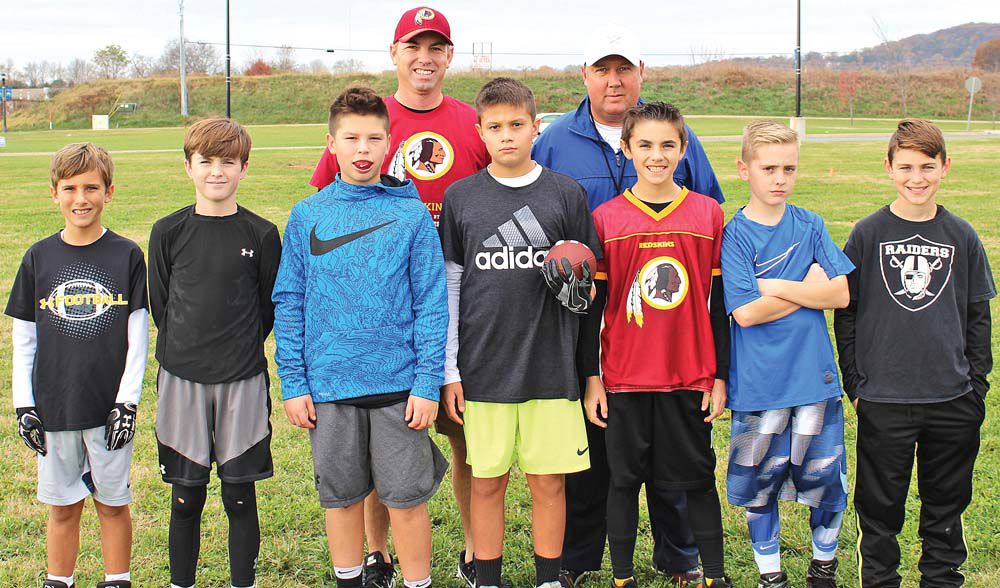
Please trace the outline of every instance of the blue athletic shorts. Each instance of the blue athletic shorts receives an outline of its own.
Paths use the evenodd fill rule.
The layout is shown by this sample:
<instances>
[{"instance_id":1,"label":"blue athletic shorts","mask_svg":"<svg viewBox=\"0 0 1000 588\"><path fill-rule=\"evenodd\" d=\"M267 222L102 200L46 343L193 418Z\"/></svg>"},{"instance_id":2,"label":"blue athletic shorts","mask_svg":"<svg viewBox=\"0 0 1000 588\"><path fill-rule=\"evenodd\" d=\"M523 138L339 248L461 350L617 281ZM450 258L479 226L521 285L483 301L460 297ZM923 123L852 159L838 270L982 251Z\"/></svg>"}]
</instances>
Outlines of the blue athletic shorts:
<instances>
[{"instance_id":1,"label":"blue athletic shorts","mask_svg":"<svg viewBox=\"0 0 1000 588\"><path fill-rule=\"evenodd\" d=\"M841 397L835 397L809 405L760 411L732 411L730 450L727 480L727 493L730 504L746 507L764 507L779 499L799 502L810 506L836 512L847 509L847 467L844 440L844 423Z\"/></svg>"}]
</instances>

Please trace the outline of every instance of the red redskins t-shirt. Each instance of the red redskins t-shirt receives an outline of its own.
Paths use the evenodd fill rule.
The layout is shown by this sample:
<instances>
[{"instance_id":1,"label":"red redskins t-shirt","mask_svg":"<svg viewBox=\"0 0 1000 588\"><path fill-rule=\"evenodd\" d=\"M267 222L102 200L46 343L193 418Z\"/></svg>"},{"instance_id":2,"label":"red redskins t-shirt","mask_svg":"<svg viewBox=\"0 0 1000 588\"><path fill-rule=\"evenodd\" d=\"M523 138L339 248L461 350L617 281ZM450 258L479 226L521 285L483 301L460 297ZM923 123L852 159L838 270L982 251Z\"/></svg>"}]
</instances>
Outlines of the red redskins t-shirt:
<instances>
[{"instance_id":1,"label":"red redskins t-shirt","mask_svg":"<svg viewBox=\"0 0 1000 588\"><path fill-rule=\"evenodd\" d=\"M684 189L669 206L658 213L634 196L630 190L598 207L593 214L605 257L598 262L596 279L607 280L608 295L601 338L601 363L605 387L611 392L692 390L712 391L716 372L715 349L708 304L713 276L721 275L721 249L724 215L718 203L709 197Z\"/></svg>"},{"instance_id":2,"label":"red redskins t-shirt","mask_svg":"<svg viewBox=\"0 0 1000 588\"><path fill-rule=\"evenodd\" d=\"M452 183L484 168L490 163L490 157L483 142L476 131L477 116L474 108L447 95L437 108L425 112L409 110L391 96L384 99L389 112L391 142L381 172L402 180L407 178L413 180L422 200L426 205L436 225L439 221L444 192ZM336 157L325 149L310 181L311 185L321 189L333 182L339 170Z\"/></svg>"}]
</instances>

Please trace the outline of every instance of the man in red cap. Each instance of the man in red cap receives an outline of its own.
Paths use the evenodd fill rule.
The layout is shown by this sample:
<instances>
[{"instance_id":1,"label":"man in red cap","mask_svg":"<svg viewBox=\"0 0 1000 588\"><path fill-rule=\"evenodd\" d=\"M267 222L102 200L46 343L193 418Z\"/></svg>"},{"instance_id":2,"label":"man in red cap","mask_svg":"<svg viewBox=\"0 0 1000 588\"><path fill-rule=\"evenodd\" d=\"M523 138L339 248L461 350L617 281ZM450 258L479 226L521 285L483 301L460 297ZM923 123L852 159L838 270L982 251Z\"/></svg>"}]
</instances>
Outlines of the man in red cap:
<instances>
[{"instance_id":1,"label":"man in red cap","mask_svg":"<svg viewBox=\"0 0 1000 588\"><path fill-rule=\"evenodd\" d=\"M454 55L450 25L442 12L423 6L406 11L399 20L389 50L397 75L397 91L384 99L390 115L390 156L385 159L381 173L413 181L434 222L438 224L445 189L454 182L485 168L491 159L475 128L477 116L474 108L442 93L442 82ZM438 432L448 437L452 450L452 482L462 521L466 547L457 557L457 575L474 588L475 576L469 514L471 471L466 462L466 446L462 427L449 419L441 409L435 427ZM373 492L365 502L366 539L370 551L364 562L364 588L389 588L395 581L395 569L388 552L388 512ZM339 171L336 158L325 149L309 183L320 190L332 182Z\"/></svg>"}]
</instances>

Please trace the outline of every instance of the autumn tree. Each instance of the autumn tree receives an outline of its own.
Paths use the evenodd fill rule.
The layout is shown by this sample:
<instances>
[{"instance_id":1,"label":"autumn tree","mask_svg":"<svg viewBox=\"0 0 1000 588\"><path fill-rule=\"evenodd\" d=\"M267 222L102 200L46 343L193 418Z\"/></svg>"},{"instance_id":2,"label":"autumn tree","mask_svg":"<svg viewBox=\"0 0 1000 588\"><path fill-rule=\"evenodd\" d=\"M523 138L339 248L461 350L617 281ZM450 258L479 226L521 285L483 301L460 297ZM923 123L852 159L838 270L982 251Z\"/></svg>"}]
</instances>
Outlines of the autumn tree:
<instances>
[{"instance_id":1,"label":"autumn tree","mask_svg":"<svg viewBox=\"0 0 1000 588\"><path fill-rule=\"evenodd\" d=\"M902 117L908 117L908 101L913 79L912 68L912 56L910 50L901 42L891 40L888 27L882 22L877 19L873 19L875 32L881 41L887 56L887 71L893 80L897 96L901 105Z\"/></svg>"},{"instance_id":2,"label":"autumn tree","mask_svg":"<svg viewBox=\"0 0 1000 588\"><path fill-rule=\"evenodd\" d=\"M976 50L973 62L973 67L987 72L1000 72L1000 39L994 39L980 44Z\"/></svg>"},{"instance_id":3,"label":"autumn tree","mask_svg":"<svg viewBox=\"0 0 1000 588\"><path fill-rule=\"evenodd\" d=\"M93 58L94 64L102 77L112 79L118 78L124 75L130 62L127 53L118 45L112 44L104 47L96 51Z\"/></svg>"},{"instance_id":4,"label":"autumn tree","mask_svg":"<svg viewBox=\"0 0 1000 588\"><path fill-rule=\"evenodd\" d=\"M855 108L855 97L857 89L859 75L857 71L841 71L838 80L838 95L842 105L849 108L851 119L851 124L853 127Z\"/></svg>"},{"instance_id":5,"label":"autumn tree","mask_svg":"<svg viewBox=\"0 0 1000 588\"><path fill-rule=\"evenodd\" d=\"M250 64L247 68L244 73L249 76L270 75L272 74L272 67L262 59L258 59Z\"/></svg>"}]
</instances>

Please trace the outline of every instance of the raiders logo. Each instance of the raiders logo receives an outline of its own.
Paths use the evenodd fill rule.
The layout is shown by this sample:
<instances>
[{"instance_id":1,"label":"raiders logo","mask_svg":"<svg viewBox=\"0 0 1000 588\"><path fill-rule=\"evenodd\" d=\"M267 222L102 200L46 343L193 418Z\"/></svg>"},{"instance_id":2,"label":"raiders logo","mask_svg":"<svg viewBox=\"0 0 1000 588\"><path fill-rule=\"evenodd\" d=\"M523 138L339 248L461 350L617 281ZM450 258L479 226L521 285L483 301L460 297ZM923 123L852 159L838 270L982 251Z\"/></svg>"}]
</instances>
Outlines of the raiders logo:
<instances>
[{"instance_id":1,"label":"raiders logo","mask_svg":"<svg viewBox=\"0 0 1000 588\"><path fill-rule=\"evenodd\" d=\"M441 135L428 131L423 131L415 134L402 142L394 155L388 170L389 174L401 180L408 176L414 179L427 181L439 178L446 174L451 168L455 157L455 152L449 141Z\"/></svg>"},{"instance_id":2,"label":"raiders logo","mask_svg":"<svg viewBox=\"0 0 1000 588\"><path fill-rule=\"evenodd\" d=\"M951 277L955 247L933 242L917 234L904 240L880 243L880 261L883 280L890 295L897 304L913 313L922 310L935 302Z\"/></svg>"},{"instance_id":3,"label":"raiders logo","mask_svg":"<svg viewBox=\"0 0 1000 588\"><path fill-rule=\"evenodd\" d=\"M435 18L435 14L433 10L429 8L423 8L418 10L414 17L414 23L417 25L422 25L425 20L431 20Z\"/></svg>"},{"instance_id":4,"label":"raiders logo","mask_svg":"<svg viewBox=\"0 0 1000 588\"><path fill-rule=\"evenodd\" d=\"M681 304L689 291L689 279L685 268L677 259L667 256L661 256L648 261L637 273L629 290L626 306L626 318L629 323L634 319L637 326L642 327L644 321L643 304L658 310L669 310Z\"/></svg>"}]
</instances>

